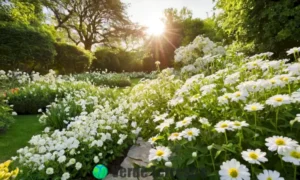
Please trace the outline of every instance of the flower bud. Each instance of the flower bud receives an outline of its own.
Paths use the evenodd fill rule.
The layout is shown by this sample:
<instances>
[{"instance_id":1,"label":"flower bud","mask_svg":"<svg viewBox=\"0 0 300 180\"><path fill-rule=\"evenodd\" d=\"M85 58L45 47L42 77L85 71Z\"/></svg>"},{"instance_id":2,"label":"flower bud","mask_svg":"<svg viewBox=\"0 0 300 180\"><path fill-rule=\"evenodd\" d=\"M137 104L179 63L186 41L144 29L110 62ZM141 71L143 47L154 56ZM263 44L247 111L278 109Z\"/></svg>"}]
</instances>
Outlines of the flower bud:
<instances>
[{"instance_id":1,"label":"flower bud","mask_svg":"<svg viewBox=\"0 0 300 180\"><path fill-rule=\"evenodd\" d=\"M168 167L172 167L172 162L168 161L169 162L165 162L165 166Z\"/></svg>"},{"instance_id":2,"label":"flower bud","mask_svg":"<svg viewBox=\"0 0 300 180\"><path fill-rule=\"evenodd\" d=\"M212 149L214 144L213 144L209 146L207 146L207 147L209 151Z\"/></svg>"},{"instance_id":3,"label":"flower bud","mask_svg":"<svg viewBox=\"0 0 300 180\"><path fill-rule=\"evenodd\" d=\"M197 157L197 152L193 152L192 155L192 157Z\"/></svg>"}]
</instances>

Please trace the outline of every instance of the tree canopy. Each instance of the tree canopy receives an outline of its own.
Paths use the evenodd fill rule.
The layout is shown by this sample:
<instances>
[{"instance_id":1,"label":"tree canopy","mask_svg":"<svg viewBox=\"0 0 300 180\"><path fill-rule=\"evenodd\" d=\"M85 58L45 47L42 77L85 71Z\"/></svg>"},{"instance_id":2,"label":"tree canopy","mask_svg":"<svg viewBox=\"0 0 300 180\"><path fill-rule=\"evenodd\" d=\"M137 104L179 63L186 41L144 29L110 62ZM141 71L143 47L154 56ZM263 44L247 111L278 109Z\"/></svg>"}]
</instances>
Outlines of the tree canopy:
<instances>
[{"instance_id":1,"label":"tree canopy","mask_svg":"<svg viewBox=\"0 0 300 180\"><path fill-rule=\"evenodd\" d=\"M69 39L70 39L77 45L81 43L83 44L86 50L90 50L94 44L104 44L119 36L128 29L132 25L127 16L125 10L125 5L119 0L108 1L106 0L85 0L81 1L77 0L43 0L44 5L50 9L53 13L56 20L56 28L60 28L65 30Z\"/></svg>"},{"instance_id":2,"label":"tree canopy","mask_svg":"<svg viewBox=\"0 0 300 180\"><path fill-rule=\"evenodd\" d=\"M221 26L230 36L234 37L237 41L241 42L245 45L246 44L252 43L254 47L253 51L260 52L266 51L281 52L285 52L286 50L299 44L300 36L300 0L250 0L246 1L242 0L218 0L216 4L216 8L220 9L222 13L218 17L218 22Z\"/></svg>"}]
</instances>

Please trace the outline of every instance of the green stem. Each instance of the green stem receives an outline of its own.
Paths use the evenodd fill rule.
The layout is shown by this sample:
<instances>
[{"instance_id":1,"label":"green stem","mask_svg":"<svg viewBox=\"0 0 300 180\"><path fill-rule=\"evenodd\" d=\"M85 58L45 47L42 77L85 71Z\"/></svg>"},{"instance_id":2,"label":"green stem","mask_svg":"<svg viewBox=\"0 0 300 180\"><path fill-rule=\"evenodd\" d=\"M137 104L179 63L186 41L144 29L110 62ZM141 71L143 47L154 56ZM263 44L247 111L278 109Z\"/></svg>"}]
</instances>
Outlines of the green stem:
<instances>
[{"instance_id":1,"label":"green stem","mask_svg":"<svg viewBox=\"0 0 300 180\"><path fill-rule=\"evenodd\" d=\"M239 142L239 146L242 150L241 144L242 138L242 130L240 130Z\"/></svg>"},{"instance_id":2,"label":"green stem","mask_svg":"<svg viewBox=\"0 0 300 180\"><path fill-rule=\"evenodd\" d=\"M224 133L225 137L225 141L227 145L228 143L227 134L226 133L226 129Z\"/></svg>"},{"instance_id":3,"label":"green stem","mask_svg":"<svg viewBox=\"0 0 300 180\"><path fill-rule=\"evenodd\" d=\"M210 149L210 154L213 166L214 171L215 171L215 167L214 160L212 155L212 151Z\"/></svg>"},{"instance_id":4,"label":"green stem","mask_svg":"<svg viewBox=\"0 0 300 180\"><path fill-rule=\"evenodd\" d=\"M278 124L278 120L279 108L277 108L276 113L276 124L275 125L276 131L278 131L278 127L277 129Z\"/></svg>"},{"instance_id":5,"label":"green stem","mask_svg":"<svg viewBox=\"0 0 300 180\"><path fill-rule=\"evenodd\" d=\"M257 122L257 112L254 112L255 125L255 130L256 132Z\"/></svg>"},{"instance_id":6,"label":"green stem","mask_svg":"<svg viewBox=\"0 0 300 180\"><path fill-rule=\"evenodd\" d=\"M297 167L298 166L294 165L294 180L297 180L296 176L297 178Z\"/></svg>"},{"instance_id":7,"label":"green stem","mask_svg":"<svg viewBox=\"0 0 300 180\"><path fill-rule=\"evenodd\" d=\"M254 177L255 177L253 165L251 163L251 173L253 176Z\"/></svg>"}]
</instances>

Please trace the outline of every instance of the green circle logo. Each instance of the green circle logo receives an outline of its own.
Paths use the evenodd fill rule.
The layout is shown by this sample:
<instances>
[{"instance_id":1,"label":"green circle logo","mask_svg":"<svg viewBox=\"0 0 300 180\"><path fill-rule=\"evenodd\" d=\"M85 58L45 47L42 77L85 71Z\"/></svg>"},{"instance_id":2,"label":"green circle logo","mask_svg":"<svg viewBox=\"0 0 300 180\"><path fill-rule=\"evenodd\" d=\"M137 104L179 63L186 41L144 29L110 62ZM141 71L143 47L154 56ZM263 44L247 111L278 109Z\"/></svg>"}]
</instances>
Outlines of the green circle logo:
<instances>
[{"instance_id":1,"label":"green circle logo","mask_svg":"<svg viewBox=\"0 0 300 180\"><path fill-rule=\"evenodd\" d=\"M93 170L93 172L92 172L94 177L97 179L103 179L107 176L108 172L108 171L107 167L101 164L97 165L96 165Z\"/></svg>"}]
</instances>

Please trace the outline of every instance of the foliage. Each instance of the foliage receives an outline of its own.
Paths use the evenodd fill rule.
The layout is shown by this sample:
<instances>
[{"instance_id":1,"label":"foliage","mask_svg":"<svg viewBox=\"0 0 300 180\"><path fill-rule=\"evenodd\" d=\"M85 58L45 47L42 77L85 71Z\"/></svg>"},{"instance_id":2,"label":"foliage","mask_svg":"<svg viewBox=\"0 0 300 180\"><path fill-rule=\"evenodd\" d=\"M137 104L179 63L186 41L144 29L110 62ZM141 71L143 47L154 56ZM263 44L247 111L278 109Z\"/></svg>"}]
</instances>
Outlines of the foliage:
<instances>
[{"instance_id":1,"label":"foliage","mask_svg":"<svg viewBox=\"0 0 300 180\"><path fill-rule=\"evenodd\" d=\"M113 48L115 49L104 47L106 48L99 48L94 52L95 59L92 63L91 68L91 70L96 70L112 72L124 72L142 71L142 63L135 59L136 57L136 52L130 52L123 50L125 49L117 48Z\"/></svg>"},{"instance_id":2,"label":"foliage","mask_svg":"<svg viewBox=\"0 0 300 180\"><path fill-rule=\"evenodd\" d=\"M57 54L54 59L54 63L53 64L54 68L52 68L56 70L61 74L80 73L84 72L88 70L92 61L92 55L88 52L76 46L63 43L55 43L55 47Z\"/></svg>"},{"instance_id":3,"label":"foliage","mask_svg":"<svg viewBox=\"0 0 300 180\"><path fill-rule=\"evenodd\" d=\"M120 87L124 87L129 86L131 85L130 78L130 77L124 74L118 73L95 72L91 72L91 73L78 74L73 76L76 80L87 81L88 81L97 86Z\"/></svg>"},{"instance_id":4,"label":"foliage","mask_svg":"<svg viewBox=\"0 0 300 180\"><path fill-rule=\"evenodd\" d=\"M156 128L155 123L151 120L154 115L164 112L168 106L167 102L172 98L175 92L180 86L182 83L180 80L176 79L174 75L172 75L172 69L165 69L156 79L152 80L146 80L140 81L140 83L134 86L130 92L128 97L129 101L129 114L132 119L136 119L140 127L148 127L142 129L141 135L144 137L148 137L152 135L153 130Z\"/></svg>"},{"instance_id":5,"label":"foliage","mask_svg":"<svg viewBox=\"0 0 300 180\"><path fill-rule=\"evenodd\" d=\"M79 90L75 90L70 92L66 94L64 98L56 101L47 106L46 113L41 116L40 122L44 124L48 127L55 129L62 129L66 127L71 121L74 121L74 117L79 116L83 112L90 113L94 111L96 106L99 105L114 101L116 96L114 91L108 88L103 88L99 89L92 85L86 85Z\"/></svg>"},{"instance_id":6,"label":"foliage","mask_svg":"<svg viewBox=\"0 0 300 180\"><path fill-rule=\"evenodd\" d=\"M9 128L10 126L14 121L14 120L11 114L13 114L10 112L12 112L11 108L5 104L1 102L0 103L0 132L2 132ZM0 99L1 101L1 97Z\"/></svg>"},{"instance_id":7,"label":"foliage","mask_svg":"<svg viewBox=\"0 0 300 180\"><path fill-rule=\"evenodd\" d=\"M192 18L192 12L186 8L183 8L179 11L173 8L165 9L164 15L165 14L164 20L165 26L165 32L161 36L155 37L150 38L149 42L145 43L149 46L153 61L161 61L161 69L168 67L174 66L174 60L175 50L181 46L189 45L196 37L200 35L208 38L216 42L227 44L231 41L220 28L216 24L212 19L208 18L204 20L197 18Z\"/></svg>"},{"instance_id":8,"label":"foliage","mask_svg":"<svg viewBox=\"0 0 300 180\"><path fill-rule=\"evenodd\" d=\"M229 36L233 36L237 40L245 44L254 42L255 47L254 51L258 52L271 51L279 55L283 56L285 51L293 47L298 45L300 34L299 35L300 19L300 3L296 0L281 0L275 1L263 0L259 1L253 0L248 1L238 0L234 1L218 0L216 6L219 9L223 11L217 18L219 23Z\"/></svg>"},{"instance_id":9,"label":"foliage","mask_svg":"<svg viewBox=\"0 0 300 180\"><path fill-rule=\"evenodd\" d=\"M104 43L108 42L111 38L115 38L130 25L129 21L126 16L124 4L120 0L108 1L101 0L97 1L90 0L84 1L74 1L52 0L42 0L43 4L47 7L53 12L57 22L57 28L61 28L65 30L68 34L68 38L74 42L77 46L81 42L86 50L90 50L94 44Z\"/></svg>"},{"instance_id":10,"label":"foliage","mask_svg":"<svg viewBox=\"0 0 300 180\"><path fill-rule=\"evenodd\" d=\"M59 130L51 130L48 126L42 134L34 136L29 142L29 146L23 148L18 151L18 156L12 159L16 159L23 171L20 176L27 179L31 178L54 179L59 178L68 179L85 178L90 175L92 169L101 159L101 164L106 165L117 157L124 155L123 153L132 143L139 131L136 126L136 122L129 123L128 116L122 111L125 109L126 103L121 95L117 101L109 101L110 97L106 96L103 100L95 96L93 100L99 100L93 111L90 114L83 109L82 113L78 116L74 117L75 121L71 121L66 128ZM52 105L49 110L51 112L51 108L56 108ZM33 158L29 157L28 154L32 154Z\"/></svg>"},{"instance_id":11,"label":"foliage","mask_svg":"<svg viewBox=\"0 0 300 180\"><path fill-rule=\"evenodd\" d=\"M43 19L42 7L40 1L36 0L12 0L8 1L0 2L0 11L1 9L0 16L0 22L11 22L21 24L36 26L40 26Z\"/></svg>"},{"instance_id":12,"label":"foliage","mask_svg":"<svg viewBox=\"0 0 300 180\"><path fill-rule=\"evenodd\" d=\"M55 54L55 50L53 42L53 38L50 36L48 32L42 29L38 28L33 28L29 26L19 24L9 23L0 23L0 57L1 61L0 64L1 68L5 69L9 69L13 68L16 69L20 68L30 70L32 70L37 67L43 65L44 68L51 63L53 59Z\"/></svg>"},{"instance_id":13,"label":"foliage","mask_svg":"<svg viewBox=\"0 0 300 180\"><path fill-rule=\"evenodd\" d=\"M206 173L193 175L204 179L233 178L237 176L227 169L236 167L227 163L235 161L241 162L243 169L236 169L239 174L245 173L245 179L255 179L265 169L278 171L287 179L297 179L297 169L299 158L292 153L298 153L299 131L299 87L300 63L289 63L285 60L268 60L273 53L264 53L249 57L233 54L227 54L227 58L232 62L223 66L216 66L216 71L211 72L203 70L203 74L198 74L187 79L184 85L177 90L173 98L168 102L169 106L164 112L153 117L153 122L156 122L157 134L148 141L156 146L150 150L149 160L154 168L162 170L171 166L175 169L196 167L194 173L201 171ZM178 172L174 172L167 175L171 178L185 179L186 177ZM300 51L300 48L294 48L287 53L294 54L296 59ZM280 140L286 145L286 149L281 149ZM182 59L189 59L188 53ZM161 105L153 105L157 108Z\"/></svg>"},{"instance_id":14,"label":"foliage","mask_svg":"<svg viewBox=\"0 0 300 180\"><path fill-rule=\"evenodd\" d=\"M36 114L40 108L44 108L43 109L57 98L63 98L68 92L80 89L90 85L88 82L81 82L83 81L74 82L67 80L62 79L61 76L56 77L54 72L50 70L50 73L44 76L36 76L33 80L33 82L26 85L20 88L18 88L12 91L8 91L6 94L9 104L12 104L15 111L19 114Z\"/></svg>"}]
</instances>

